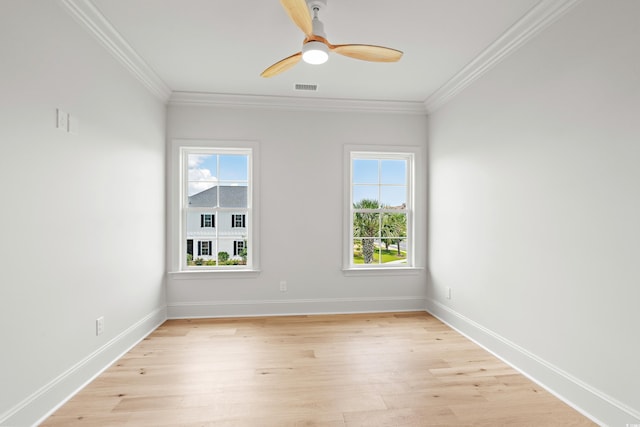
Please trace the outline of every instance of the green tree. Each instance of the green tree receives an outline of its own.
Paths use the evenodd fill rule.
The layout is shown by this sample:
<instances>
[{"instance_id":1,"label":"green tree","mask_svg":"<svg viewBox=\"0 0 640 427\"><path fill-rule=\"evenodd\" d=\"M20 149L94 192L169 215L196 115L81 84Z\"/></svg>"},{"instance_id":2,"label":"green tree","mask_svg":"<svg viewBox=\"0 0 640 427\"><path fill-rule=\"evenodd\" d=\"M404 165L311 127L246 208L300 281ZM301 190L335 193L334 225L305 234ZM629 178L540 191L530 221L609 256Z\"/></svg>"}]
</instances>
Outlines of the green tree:
<instances>
[{"instance_id":1,"label":"green tree","mask_svg":"<svg viewBox=\"0 0 640 427\"><path fill-rule=\"evenodd\" d=\"M239 253L240 256L245 264L246 264L247 259L248 255L247 241L245 239L243 248Z\"/></svg>"},{"instance_id":2,"label":"green tree","mask_svg":"<svg viewBox=\"0 0 640 427\"><path fill-rule=\"evenodd\" d=\"M362 238L362 248L364 263L369 264L373 262L373 257L375 250L374 241L373 237L379 237L380 223L380 214L376 212L355 212L353 220L353 233L355 238ZM378 200L368 199L362 199L361 201L354 203L353 208L357 210L360 209L379 209L380 206Z\"/></svg>"},{"instance_id":3,"label":"green tree","mask_svg":"<svg viewBox=\"0 0 640 427\"><path fill-rule=\"evenodd\" d=\"M228 253L224 251L220 251L222 252L218 252L218 260L221 264L226 262L229 258L229 253Z\"/></svg>"},{"instance_id":4,"label":"green tree","mask_svg":"<svg viewBox=\"0 0 640 427\"><path fill-rule=\"evenodd\" d=\"M400 243L403 239L400 237L406 237L406 215L401 213L387 213L383 215L382 227L381 232L386 249L388 250L389 244L394 243L397 245L397 255L401 257Z\"/></svg>"}]
</instances>

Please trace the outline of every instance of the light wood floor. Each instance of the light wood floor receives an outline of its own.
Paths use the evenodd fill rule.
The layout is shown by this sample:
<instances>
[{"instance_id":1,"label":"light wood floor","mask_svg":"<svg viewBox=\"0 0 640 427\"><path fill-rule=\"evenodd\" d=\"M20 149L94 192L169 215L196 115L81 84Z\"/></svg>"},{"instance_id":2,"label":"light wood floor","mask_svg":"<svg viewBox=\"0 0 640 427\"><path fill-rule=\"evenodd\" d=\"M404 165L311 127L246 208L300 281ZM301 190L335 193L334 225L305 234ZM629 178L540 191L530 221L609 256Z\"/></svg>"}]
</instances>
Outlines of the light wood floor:
<instances>
[{"instance_id":1,"label":"light wood floor","mask_svg":"<svg viewBox=\"0 0 640 427\"><path fill-rule=\"evenodd\" d=\"M426 313L307 316L232 319L169 320L50 417L43 426L301 426L593 426L590 421L517 372Z\"/></svg>"}]
</instances>

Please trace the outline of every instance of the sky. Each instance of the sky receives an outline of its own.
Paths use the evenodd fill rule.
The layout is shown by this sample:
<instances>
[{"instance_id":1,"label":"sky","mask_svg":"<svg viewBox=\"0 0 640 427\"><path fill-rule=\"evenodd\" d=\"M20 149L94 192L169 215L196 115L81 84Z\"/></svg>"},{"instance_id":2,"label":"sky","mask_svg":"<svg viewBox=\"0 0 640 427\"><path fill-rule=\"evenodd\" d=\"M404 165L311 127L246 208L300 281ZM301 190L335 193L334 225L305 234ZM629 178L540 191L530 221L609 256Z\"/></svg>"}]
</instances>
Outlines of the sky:
<instances>
[{"instance_id":1,"label":"sky","mask_svg":"<svg viewBox=\"0 0 640 427\"><path fill-rule=\"evenodd\" d=\"M188 195L191 196L219 184L233 186L244 185L248 184L248 155L230 155L188 154Z\"/></svg>"},{"instance_id":2,"label":"sky","mask_svg":"<svg viewBox=\"0 0 640 427\"><path fill-rule=\"evenodd\" d=\"M353 159L352 168L352 177L353 183L352 194L353 198L351 202L356 203L363 199L371 199L379 201L382 205L389 206L399 206L407 202L407 161L403 160L387 159L383 160L379 159Z\"/></svg>"},{"instance_id":3,"label":"sky","mask_svg":"<svg viewBox=\"0 0 640 427\"><path fill-rule=\"evenodd\" d=\"M353 159L352 169L353 183L353 202L356 203L365 198L379 201L384 206L399 206L407 202L407 161L398 159ZM248 185L248 155L188 154L188 196L193 195L217 185Z\"/></svg>"}]
</instances>

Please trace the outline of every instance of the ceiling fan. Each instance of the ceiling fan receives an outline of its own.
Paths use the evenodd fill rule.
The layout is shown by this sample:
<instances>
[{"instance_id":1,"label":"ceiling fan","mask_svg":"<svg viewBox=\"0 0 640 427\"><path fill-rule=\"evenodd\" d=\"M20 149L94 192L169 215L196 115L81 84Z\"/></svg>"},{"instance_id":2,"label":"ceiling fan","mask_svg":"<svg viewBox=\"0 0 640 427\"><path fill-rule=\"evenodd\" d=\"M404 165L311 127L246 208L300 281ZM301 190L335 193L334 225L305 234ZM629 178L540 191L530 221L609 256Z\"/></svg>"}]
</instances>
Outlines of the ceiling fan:
<instances>
[{"instance_id":1,"label":"ceiling fan","mask_svg":"<svg viewBox=\"0 0 640 427\"><path fill-rule=\"evenodd\" d=\"M289 69L298 63L301 59L310 64L320 64L326 62L329 52L334 52L349 57L361 60L377 62L397 62L404 53L398 50L379 46L360 44L352 44L332 45L326 38L322 24L318 17L318 13L326 4L326 0L309 0L309 5L306 0L280 0L283 7L291 19L303 32L306 36L303 42L302 51L281 60L270 66L261 73L262 78L272 77ZM309 10L313 11L314 16L312 18Z\"/></svg>"}]
</instances>

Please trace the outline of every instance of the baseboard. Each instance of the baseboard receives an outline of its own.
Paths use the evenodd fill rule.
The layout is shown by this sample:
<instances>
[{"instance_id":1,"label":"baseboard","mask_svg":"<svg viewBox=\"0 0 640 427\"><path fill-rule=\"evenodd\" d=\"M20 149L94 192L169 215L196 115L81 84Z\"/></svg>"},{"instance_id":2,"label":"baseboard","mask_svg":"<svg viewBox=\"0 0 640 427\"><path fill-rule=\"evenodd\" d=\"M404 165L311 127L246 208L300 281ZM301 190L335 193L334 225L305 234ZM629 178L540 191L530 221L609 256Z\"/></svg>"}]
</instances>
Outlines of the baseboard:
<instances>
[{"instance_id":1,"label":"baseboard","mask_svg":"<svg viewBox=\"0 0 640 427\"><path fill-rule=\"evenodd\" d=\"M640 412L611 397L523 348L435 300L426 299L426 311L479 345L546 389L560 399L598 424L604 426L621 426L640 425Z\"/></svg>"},{"instance_id":2,"label":"baseboard","mask_svg":"<svg viewBox=\"0 0 640 427\"><path fill-rule=\"evenodd\" d=\"M170 303L167 307L167 315L169 319L186 318L244 317L260 316L327 314L360 313L377 312L424 311L425 299L421 296L409 297L348 298L301 299L291 300L266 300L254 301L250 300L234 301L217 301Z\"/></svg>"},{"instance_id":3,"label":"baseboard","mask_svg":"<svg viewBox=\"0 0 640 427\"><path fill-rule=\"evenodd\" d=\"M166 307L160 307L152 312L64 372L0 416L0 426L35 426L43 421L79 391L166 320Z\"/></svg>"}]
</instances>

